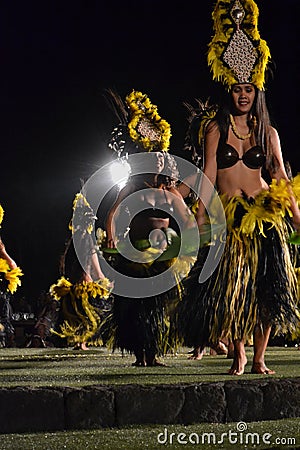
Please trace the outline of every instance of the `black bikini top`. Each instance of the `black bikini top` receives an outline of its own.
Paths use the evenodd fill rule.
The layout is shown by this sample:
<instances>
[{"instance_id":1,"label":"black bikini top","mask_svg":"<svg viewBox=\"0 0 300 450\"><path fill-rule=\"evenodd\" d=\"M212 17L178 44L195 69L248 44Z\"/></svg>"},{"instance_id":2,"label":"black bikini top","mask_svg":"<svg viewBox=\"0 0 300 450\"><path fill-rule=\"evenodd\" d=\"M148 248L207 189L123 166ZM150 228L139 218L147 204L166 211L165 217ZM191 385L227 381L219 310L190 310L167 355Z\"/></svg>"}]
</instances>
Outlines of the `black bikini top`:
<instances>
[{"instance_id":1,"label":"black bikini top","mask_svg":"<svg viewBox=\"0 0 300 450\"><path fill-rule=\"evenodd\" d=\"M249 169L259 169L264 165L266 158L263 152L261 147L257 145L252 147L244 153L242 157L240 157L237 151L234 147L227 143L223 144L219 143L217 151L217 165L218 169L223 169L228 168L234 166L240 159Z\"/></svg>"},{"instance_id":2,"label":"black bikini top","mask_svg":"<svg viewBox=\"0 0 300 450\"><path fill-rule=\"evenodd\" d=\"M167 203L165 203L157 207L153 206L149 204L149 205L150 206L143 210L138 213L139 217L143 217L143 219L150 218L159 218L166 219L172 217L173 211L173 206Z\"/></svg>"},{"instance_id":3,"label":"black bikini top","mask_svg":"<svg viewBox=\"0 0 300 450\"><path fill-rule=\"evenodd\" d=\"M157 206L150 203L147 200L143 202L143 205L145 209L141 210L137 215L139 219L142 218L144 219L153 218L169 219L173 216L174 212L173 207L170 203L169 205L168 201L166 191L167 190L163 189L165 200L165 202Z\"/></svg>"}]
</instances>

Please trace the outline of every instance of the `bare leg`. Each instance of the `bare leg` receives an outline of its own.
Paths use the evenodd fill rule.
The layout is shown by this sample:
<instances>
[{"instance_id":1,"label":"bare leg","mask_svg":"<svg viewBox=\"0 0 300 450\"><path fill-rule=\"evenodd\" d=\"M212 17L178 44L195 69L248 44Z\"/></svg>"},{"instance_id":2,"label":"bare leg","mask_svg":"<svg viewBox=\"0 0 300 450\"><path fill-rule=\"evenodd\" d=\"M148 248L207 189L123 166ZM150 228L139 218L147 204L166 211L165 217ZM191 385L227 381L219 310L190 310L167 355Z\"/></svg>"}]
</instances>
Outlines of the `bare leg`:
<instances>
[{"instance_id":1,"label":"bare leg","mask_svg":"<svg viewBox=\"0 0 300 450\"><path fill-rule=\"evenodd\" d=\"M245 351L244 341L240 340L236 340L233 342L234 346L234 357L232 365L228 373L231 375L242 375L244 372L245 365L247 364L247 360L246 356Z\"/></svg>"},{"instance_id":2,"label":"bare leg","mask_svg":"<svg viewBox=\"0 0 300 450\"><path fill-rule=\"evenodd\" d=\"M234 346L233 342L229 341L228 345L228 349L227 358L229 359L233 359L234 357Z\"/></svg>"},{"instance_id":3,"label":"bare leg","mask_svg":"<svg viewBox=\"0 0 300 450\"><path fill-rule=\"evenodd\" d=\"M254 352L253 363L251 373L258 374L274 374L276 371L271 370L266 367L264 358L266 349L267 347L271 330L271 326L262 327L262 326L256 325L254 331Z\"/></svg>"}]
</instances>

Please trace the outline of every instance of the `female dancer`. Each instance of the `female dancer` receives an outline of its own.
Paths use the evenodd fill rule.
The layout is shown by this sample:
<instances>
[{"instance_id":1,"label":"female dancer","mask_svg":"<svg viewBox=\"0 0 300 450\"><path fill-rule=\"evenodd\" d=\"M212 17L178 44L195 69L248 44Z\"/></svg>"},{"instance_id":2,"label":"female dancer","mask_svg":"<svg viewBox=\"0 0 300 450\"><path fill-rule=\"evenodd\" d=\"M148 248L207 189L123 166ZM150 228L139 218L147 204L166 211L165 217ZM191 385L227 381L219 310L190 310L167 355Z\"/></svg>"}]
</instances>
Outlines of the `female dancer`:
<instances>
[{"instance_id":1,"label":"female dancer","mask_svg":"<svg viewBox=\"0 0 300 450\"><path fill-rule=\"evenodd\" d=\"M145 164L150 159L152 163L149 173L132 177L124 189L120 193L107 218L107 230L108 246L113 249L120 238L115 231L114 223L122 220L117 213L119 205L123 200L123 209L131 214L130 202L126 203L127 198L134 194L134 206L141 210L130 220L129 238L137 249L142 250L142 243L148 243L144 247L144 253L155 250L163 256L168 250L177 234L172 227L172 218L177 217L180 230L193 227L192 214L175 187L176 175L170 168L176 168L172 156L165 152L154 152L145 156ZM151 295L140 292L140 298L129 298L124 296L114 295L113 317L115 334L113 346L134 354L136 358L134 365L139 366L163 365L157 360L157 356L176 349L176 331L173 327L174 323L171 317L180 296L180 282L173 287L157 295ZM159 259L149 262L134 262L119 255L117 270L129 277L153 277L167 270L176 260L175 255L168 258ZM191 265L185 259L187 273ZM178 265L177 270L184 270L184 266ZM170 176L161 174L166 169Z\"/></svg>"},{"instance_id":2,"label":"female dancer","mask_svg":"<svg viewBox=\"0 0 300 450\"><path fill-rule=\"evenodd\" d=\"M67 243L65 251L61 259L61 278L50 287L50 295L59 302L60 308L59 318L55 325L55 330L50 330L56 335L65 340L68 345L73 345L75 350L88 350L88 345L92 346L103 345L103 340L99 330L101 322L109 311L111 306L110 300L111 283L104 275L101 269L98 257L97 246L92 234L93 227L96 217L86 198L82 193L78 193L73 203L74 214L70 226L73 234Z\"/></svg>"},{"instance_id":3,"label":"female dancer","mask_svg":"<svg viewBox=\"0 0 300 450\"><path fill-rule=\"evenodd\" d=\"M271 125L264 93L264 73L270 54L265 41L261 40L256 25L259 10L252 0L228 1L217 1L213 14L216 32L209 46L208 60L215 78L226 86L224 97L214 118L205 126L204 139L204 172L197 212L197 220L200 230L208 221L205 206L209 203L214 185L222 200L227 221L227 234L224 238L225 248L217 267L209 279L201 284L197 281L206 258L205 251L200 252L198 260L186 281L186 295L180 305L181 329L189 345L202 345L210 342L217 343L222 336L234 342L234 358L229 374L242 375L247 361L244 344L253 338L254 353L251 372L259 374L274 374L265 364L265 352L271 330L275 333L284 333L297 328L300 318L295 270L295 248L288 245L288 237L292 230L300 228L299 195L299 176L289 181L284 165L278 133ZM265 177L265 169L269 177L268 183Z\"/></svg>"},{"instance_id":4,"label":"female dancer","mask_svg":"<svg viewBox=\"0 0 300 450\"><path fill-rule=\"evenodd\" d=\"M136 293L135 297L127 293L114 295L112 322L109 327L112 332L112 347L127 351L134 354L136 358L134 365L143 366L162 365L156 358L168 352L174 352L178 344L174 318L175 306L181 297L181 280L189 271L196 257L187 255L177 257L180 245L180 232L189 229L189 243L193 238L193 230L198 236L198 228L193 216L176 187L179 175L175 158L168 153L171 132L169 123L159 116L156 105L152 104L148 96L134 89L126 98L125 102L116 94L109 91L109 99L120 122L113 131L110 146L117 152L119 157L123 154L129 155L129 163L133 166L130 178L125 187L121 190L115 203L108 214L106 228L109 248L113 248L118 244L122 246L129 235L132 246L139 251L139 261L133 260L130 250L126 257L118 255L115 268L123 275L128 276L128 283L133 283L136 278L149 279L151 288ZM170 268L172 282L168 284L168 274L164 274ZM157 289L157 279L162 280L163 275L163 285ZM122 224L126 223L126 214L129 225L122 228Z\"/></svg>"}]
</instances>

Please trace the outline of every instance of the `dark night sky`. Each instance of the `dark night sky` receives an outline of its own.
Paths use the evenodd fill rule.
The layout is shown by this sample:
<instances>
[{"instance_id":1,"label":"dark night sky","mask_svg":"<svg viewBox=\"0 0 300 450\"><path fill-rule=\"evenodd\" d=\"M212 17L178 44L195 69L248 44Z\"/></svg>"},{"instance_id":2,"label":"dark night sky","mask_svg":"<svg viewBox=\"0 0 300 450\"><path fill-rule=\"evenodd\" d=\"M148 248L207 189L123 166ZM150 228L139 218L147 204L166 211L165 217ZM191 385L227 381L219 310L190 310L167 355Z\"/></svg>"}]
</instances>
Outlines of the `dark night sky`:
<instances>
[{"instance_id":1,"label":"dark night sky","mask_svg":"<svg viewBox=\"0 0 300 450\"><path fill-rule=\"evenodd\" d=\"M212 34L211 14L213 1L205 0L179 3L175 8L174 2L157 0L151 2L135 1L113 2L68 0L18 1L12 0L3 5L0 17L0 44L1 66L0 100L1 110L1 183L0 202L6 211L1 233L9 251L26 273L19 293L28 296L29 302L58 277L58 260L68 234L67 226L72 213L72 200L81 187L81 179L85 180L113 156L106 146L107 138L116 122L103 97L104 88L115 88L123 97L134 88L148 94L153 103L157 104L160 115L172 124L171 153L180 153L186 127L186 112L182 104L195 98L207 99L214 88L206 62L207 45ZM271 0L256 1L260 8L259 27L261 35L268 42L276 68L274 79L269 82L267 96L271 113L280 134L285 159L291 162L294 174L300 170L300 164L297 152L299 122L299 40L298 36L299 0L291 0L278 3Z\"/></svg>"}]
</instances>

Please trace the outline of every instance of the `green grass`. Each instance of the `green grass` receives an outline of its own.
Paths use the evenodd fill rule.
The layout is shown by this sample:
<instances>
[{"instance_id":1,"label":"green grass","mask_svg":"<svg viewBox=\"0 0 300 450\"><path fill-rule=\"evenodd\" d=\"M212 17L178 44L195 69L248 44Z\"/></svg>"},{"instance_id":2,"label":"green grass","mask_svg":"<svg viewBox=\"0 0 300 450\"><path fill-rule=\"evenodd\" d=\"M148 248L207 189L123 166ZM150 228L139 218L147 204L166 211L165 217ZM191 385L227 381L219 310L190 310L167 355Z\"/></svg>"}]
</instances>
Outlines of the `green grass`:
<instances>
[{"instance_id":1,"label":"green grass","mask_svg":"<svg viewBox=\"0 0 300 450\"><path fill-rule=\"evenodd\" d=\"M82 351L74 351L70 349L25 349L5 349L0 351L0 376L1 386L66 386L90 385L97 384L116 384L139 383L145 384L174 383L192 383L204 381L214 381L227 380L232 378L226 373L232 361L223 356L213 356L207 355L200 361L188 360L187 348L175 356L168 356L160 359L165 363L167 367L155 367L143 368L131 367L135 357L127 355L123 357L120 353L111 354L105 349L92 349L86 352ZM292 377L299 376L300 351L294 348L271 348L266 352L267 365L276 370L276 377ZM251 366L250 361L245 374L241 378L247 378L252 379L261 377L249 373ZM247 351L249 362L253 351L250 347Z\"/></svg>"},{"instance_id":2,"label":"green grass","mask_svg":"<svg viewBox=\"0 0 300 450\"><path fill-rule=\"evenodd\" d=\"M48 433L0 435L0 450L6 450L89 450L93 449L102 450L152 450L167 449L171 450L188 449L200 449L204 450L213 449L217 450L252 449L260 450L265 449L299 449L300 441L299 419L291 419L277 421L255 422L247 424L240 423L222 424L197 424L188 426L178 425L137 426L120 429L111 429L80 431L75 431ZM210 436L211 440L208 444L208 437L206 433L214 433ZM239 427L246 426L245 432ZM187 444L179 443L186 440ZM186 434L180 436L180 432ZM216 438L215 442L211 439Z\"/></svg>"},{"instance_id":3,"label":"green grass","mask_svg":"<svg viewBox=\"0 0 300 450\"><path fill-rule=\"evenodd\" d=\"M188 349L184 349L175 356L167 356L161 359L167 367L133 367L134 357L129 355L123 356L118 352L111 354L104 348L93 348L88 351L76 351L68 348L62 349L57 348L47 349L8 348L0 350L0 385L4 387L27 386L39 387L44 386L79 386L128 384L135 383L147 385L154 384L192 383L221 381L225 381L237 378L226 374L232 362L224 356L211 356L207 353L201 361L188 360ZM294 347L269 347L266 353L266 361L268 366L276 371L276 374L268 377L299 377L300 357L300 351ZM251 365L252 347L247 348L248 363L245 373L238 379L257 379L263 376L250 374Z\"/></svg>"}]
</instances>

